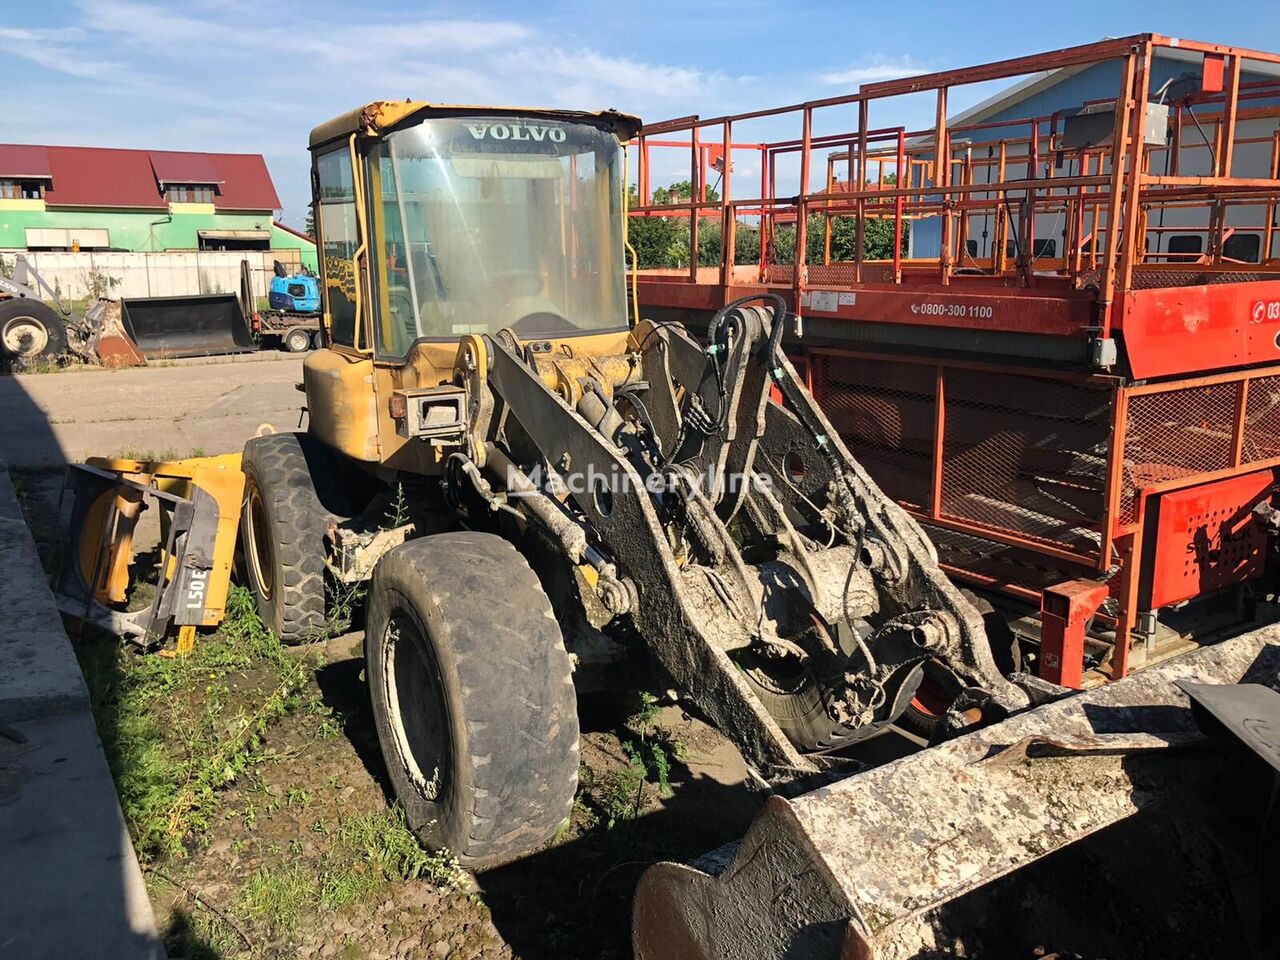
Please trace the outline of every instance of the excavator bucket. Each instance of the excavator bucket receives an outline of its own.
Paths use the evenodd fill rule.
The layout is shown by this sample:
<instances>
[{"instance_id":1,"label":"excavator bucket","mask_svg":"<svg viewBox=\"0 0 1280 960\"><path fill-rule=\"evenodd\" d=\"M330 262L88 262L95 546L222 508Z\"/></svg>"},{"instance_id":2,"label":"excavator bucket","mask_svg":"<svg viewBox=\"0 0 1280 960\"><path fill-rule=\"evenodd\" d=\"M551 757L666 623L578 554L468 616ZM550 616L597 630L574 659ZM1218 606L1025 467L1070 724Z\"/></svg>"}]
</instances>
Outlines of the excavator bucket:
<instances>
[{"instance_id":1,"label":"excavator bucket","mask_svg":"<svg viewBox=\"0 0 1280 960\"><path fill-rule=\"evenodd\" d=\"M66 488L70 496L67 536L55 586L60 610L73 619L98 625L148 648L165 637L171 624L182 627L213 626L222 621L230 582L244 483L239 453L164 462L96 458L69 467ZM153 581L155 589L147 606L129 610L135 579ZM158 525L156 550L140 549L139 544L150 544L150 536L135 537L147 511L153 511ZM153 557L154 577L148 576L141 570L143 556Z\"/></svg>"},{"instance_id":2,"label":"excavator bucket","mask_svg":"<svg viewBox=\"0 0 1280 960\"><path fill-rule=\"evenodd\" d=\"M1028 878L1043 873L1062 883L1063 860L1035 863L1112 825L1166 830L1169 818L1186 814L1195 796L1234 796L1222 780L1251 760L1244 750L1205 734L1181 685L1259 683L1276 688L1280 656L1280 628L1274 625L1186 655L1107 686L1061 699L790 800L772 796L742 841L709 855L693 867L664 862L649 869L638 884L632 920L636 960L783 960L900 960L907 957L1033 955L971 948L1009 925L1012 918L991 906L992 892L1016 883L1015 903L1031 897ZM1173 876L1185 878L1185 866L1162 873L1156 864L1167 837L1147 855L1069 883L1096 904L1110 899L1098 886L1107 873L1137 873L1124 892L1148 892ZM1194 828L1222 829L1234 819L1212 806L1172 833L1183 837ZM1197 925L1210 913L1200 890L1209 886L1205 875L1196 875ZM1252 853L1257 856L1257 831L1236 823ZM1118 843L1111 832L1075 849ZM1048 925L1051 908L1036 911L1036 922ZM1257 792L1263 809L1268 791L1265 781ZM1193 956L1194 951L1158 954Z\"/></svg>"},{"instance_id":3,"label":"excavator bucket","mask_svg":"<svg viewBox=\"0 0 1280 960\"><path fill-rule=\"evenodd\" d=\"M121 319L124 330L142 355L148 359L174 358L251 352L256 349L250 329L237 297L232 294L126 299L121 302Z\"/></svg>"}]
</instances>

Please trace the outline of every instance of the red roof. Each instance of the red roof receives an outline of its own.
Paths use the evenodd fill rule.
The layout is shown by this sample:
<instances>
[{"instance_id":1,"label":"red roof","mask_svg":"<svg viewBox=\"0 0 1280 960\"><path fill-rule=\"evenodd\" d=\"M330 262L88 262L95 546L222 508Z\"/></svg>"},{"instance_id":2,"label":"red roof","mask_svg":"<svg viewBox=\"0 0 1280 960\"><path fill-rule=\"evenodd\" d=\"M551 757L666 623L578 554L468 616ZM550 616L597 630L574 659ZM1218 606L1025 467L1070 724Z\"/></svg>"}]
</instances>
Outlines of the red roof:
<instances>
[{"instance_id":1,"label":"red roof","mask_svg":"<svg viewBox=\"0 0 1280 960\"><path fill-rule=\"evenodd\" d=\"M214 207L219 210L275 210L282 207L261 155L150 151L125 149L0 144L0 177L21 175L48 178L44 198L47 206L166 209L161 182L216 184ZM45 158L44 169L24 169L41 157Z\"/></svg>"},{"instance_id":2,"label":"red roof","mask_svg":"<svg viewBox=\"0 0 1280 960\"><path fill-rule=\"evenodd\" d=\"M48 179L52 176L47 148L42 146L15 145L8 147L0 147L0 177L13 178Z\"/></svg>"},{"instance_id":3,"label":"red roof","mask_svg":"<svg viewBox=\"0 0 1280 960\"><path fill-rule=\"evenodd\" d=\"M159 183L219 184L223 182L219 177L211 157L205 154L151 151L149 155L152 168Z\"/></svg>"}]
</instances>

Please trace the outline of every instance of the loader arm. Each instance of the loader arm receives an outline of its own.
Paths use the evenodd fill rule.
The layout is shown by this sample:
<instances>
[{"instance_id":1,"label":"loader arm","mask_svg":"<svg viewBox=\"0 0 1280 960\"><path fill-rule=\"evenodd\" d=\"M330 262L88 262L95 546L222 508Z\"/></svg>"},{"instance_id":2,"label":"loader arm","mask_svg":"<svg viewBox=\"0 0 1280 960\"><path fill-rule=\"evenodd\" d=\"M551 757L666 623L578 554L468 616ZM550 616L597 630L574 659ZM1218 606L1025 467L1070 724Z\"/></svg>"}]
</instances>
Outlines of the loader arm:
<instances>
[{"instance_id":1,"label":"loader arm","mask_svg":"<svg viewBox=\"0 0 1280 960\"><path fill-rule=\"evenodd\" d=\"M1025 704L1025 697L996 671L978 615L938 569L933 552L912 520L883 495L843 447L778 349L769 310L728 309L705 348L681 329L642 324L632 334L633 351L620 357L592 358L592 369L609 382L581 375L572 390L550 388L564 382L564 358L540 343L522 344L510 330L485 340L489 369L459 361L457 369L478 409L492 408L491 423L472 427L490 438L497 455L485 458L486 477L576 565L592 565L601 599L617 616L629 616L660 663L759 769L775 776L812 772L821 767L821 747L796 748L762 701L758 679L789 670L823 677L821 695L835 744L869 735L898 717L914 693L923 661L938 659L969 685L980 687L1007 709ZM769 398L773 384L781 385L788 408ZM569 477L595 482L562 485Z\"/></svg>"}]
</instances>

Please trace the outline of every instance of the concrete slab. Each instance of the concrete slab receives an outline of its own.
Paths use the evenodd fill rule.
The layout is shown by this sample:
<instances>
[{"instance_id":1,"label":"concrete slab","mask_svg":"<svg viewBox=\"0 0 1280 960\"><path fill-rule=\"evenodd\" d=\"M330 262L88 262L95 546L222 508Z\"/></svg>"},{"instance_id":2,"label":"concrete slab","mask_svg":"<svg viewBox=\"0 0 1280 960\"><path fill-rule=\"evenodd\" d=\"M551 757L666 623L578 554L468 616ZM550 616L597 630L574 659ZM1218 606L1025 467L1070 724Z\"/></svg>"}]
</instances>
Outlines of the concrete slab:
<instances>
[{"instance_id":1,"label":"concrete slab","mask_svg":"<svg viewBox=\"0 0 1280 960\"><path fill-rule=\"evenodd\" d=\"M0 521L8 520L20 522L24 519L17 499L17 495L8 472L8 465L0 459Z\"/></svg>"},{"instance_id":2,"label":"concrete slab","mask_svg":"<svg viewBox=\"0 0 1280 960\"><path fill-rule=\"evenodd\" d=\"M20 510L6 471L0 476L0 586L7 603L0 625L0 779L0 958L83 958L159 960L163 952L141 873L125 826L90 708L88 692L26 524L12 517Z\"/></svg>"},{"instance_id":3,"label":"concrete slab","mask_svg":"<svg viewBox=\"0 0 1280 960\"><path fill-rule=\"evenodd\" d=\"M0 735L0 843L5 866L0 872L0 958L76 958L80 960L157 960L165 956L143 881L117 801L111 778L90 713L84 711L11 724L28 742L20 744Z\"/></svg>"},{"instance_id":4,"label":"concrete slab","mask_svg":"<svg viewBox=\"0 0 1280 960\"><path fill-rule=\"evenodd\" d=\"M6 600L6 613L0 620L0 722L33 718L89 709L89 697L79 666L56 609L54 597L47 583L27 527L20 521L0 519L0 579ZM4 490L0 488L0 512L4 512ZM16 510L16 500L9 505Z\"/></svg>"}]
</instances>

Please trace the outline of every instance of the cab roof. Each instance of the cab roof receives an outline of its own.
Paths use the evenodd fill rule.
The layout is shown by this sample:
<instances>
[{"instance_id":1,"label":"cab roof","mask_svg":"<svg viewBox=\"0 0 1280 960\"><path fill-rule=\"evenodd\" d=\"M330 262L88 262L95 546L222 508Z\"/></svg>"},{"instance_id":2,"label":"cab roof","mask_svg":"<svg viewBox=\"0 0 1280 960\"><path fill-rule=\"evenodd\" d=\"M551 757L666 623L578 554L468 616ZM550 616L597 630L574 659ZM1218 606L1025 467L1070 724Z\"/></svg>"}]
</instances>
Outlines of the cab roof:
<instances>
[{"instance_id":1,"label":"cab roof","mask_svg":"<svg viewBox=\"0 0 1280 960\"><path fill-rule=\"evenodd\" d=\"M590 112L558 109L499 106L437 104L423 101L404 100L400 101L374 101L319 125L312 130L309 143L310 150L348 137L353 133L368 136L379 136L410 120L430 116L531 115L574 122L593 122L607 126L625 143L632 138L642 125L638 117L613 110Z\"/></svg>"}]
</instances>

